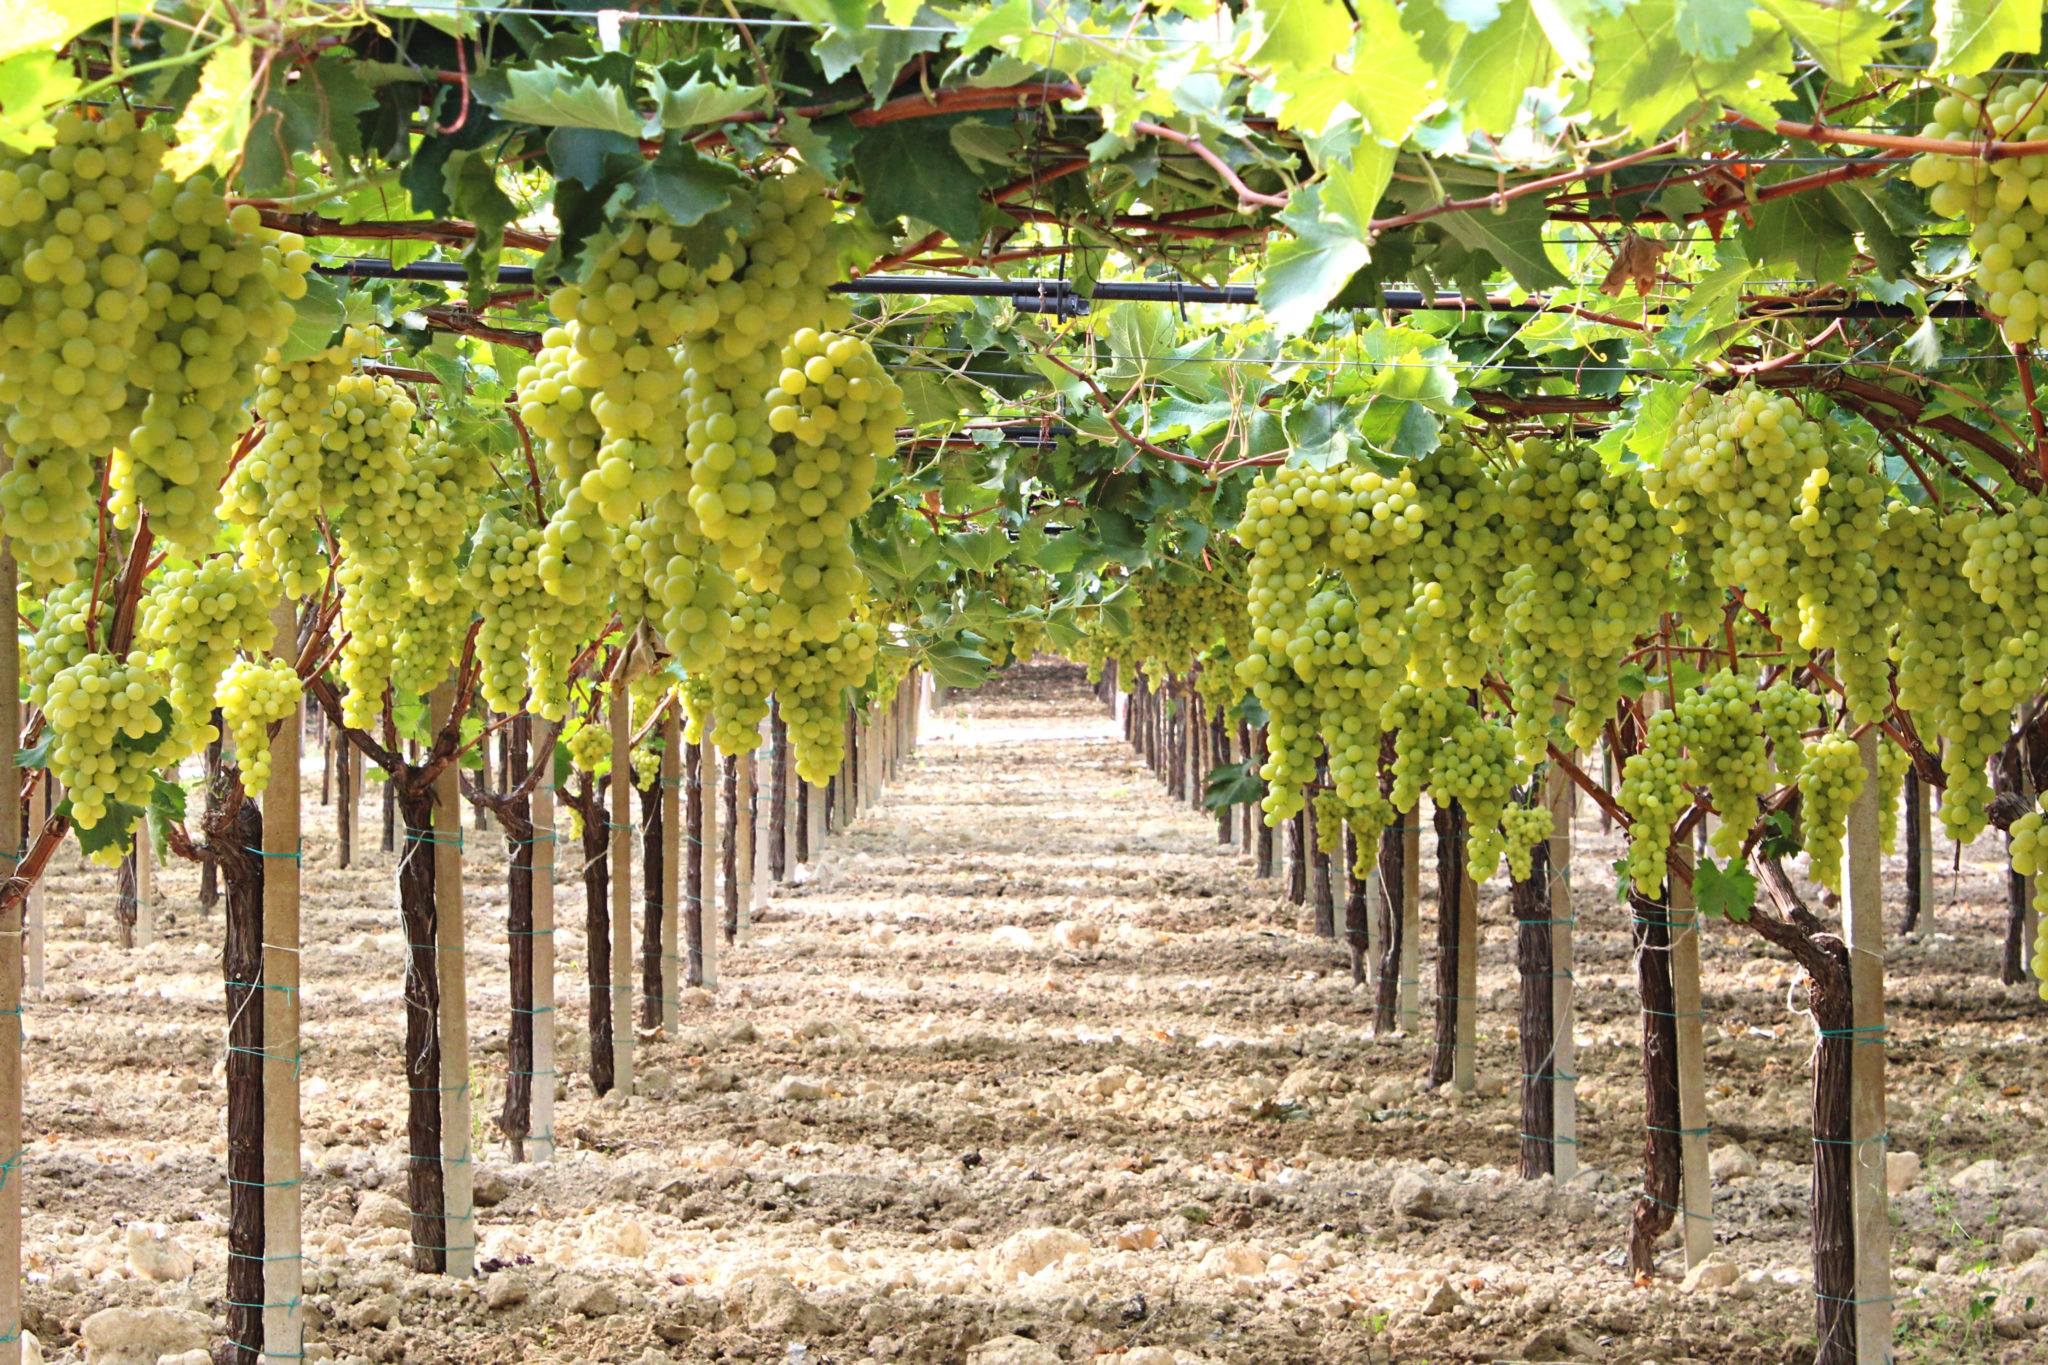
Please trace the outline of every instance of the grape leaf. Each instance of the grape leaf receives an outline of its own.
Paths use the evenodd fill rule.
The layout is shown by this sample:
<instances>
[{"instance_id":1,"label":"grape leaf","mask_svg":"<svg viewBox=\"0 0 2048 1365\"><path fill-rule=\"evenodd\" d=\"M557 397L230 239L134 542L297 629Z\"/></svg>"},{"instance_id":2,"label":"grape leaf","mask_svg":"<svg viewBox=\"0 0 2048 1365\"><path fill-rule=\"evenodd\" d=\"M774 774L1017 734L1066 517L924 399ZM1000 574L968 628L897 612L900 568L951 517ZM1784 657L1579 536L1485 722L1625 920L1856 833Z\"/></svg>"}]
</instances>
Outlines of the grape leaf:
<instances>
[{"instance_id":1,"label":"grape leaf","mask_svg":"<svg viewBox=\"0 0 2048 1365\"><path fill-rule=\"evenodd\" d=\"M175 716L168 698L160 697L151 708L159 724L145 735L133 736L124 731L117 732L112 742L116 749L147 754L155 752L170 736L175 724Z\"/></svg>"},{"instance_id":2,"label":"grape leaf","mask_svg":"<svg viewBox=\"0 0 2048 1365\"><path fill-rule=\"evenodd\" d=\"M1550 259L1543 241L1543 230L1548 220L1547 211L1539 198L1532 196L1507 202L1504 213L1487 209L1448 213L1434 221L1470 250L1487 252L1524 288L1532 291L1566 286L1569 282Z\"/></svg>"},{"instance_id":3,"label":"grape leaf","mask_svg":"<svg viewBox=\"0 0 2048 1365\"><path fill-rule=\"evenodd\" d=\"M861 181L867 212L877 224L886 224L904 216L932 225L962 244L973 244L980 236L982 181L951 144L951 125L957 118L936 117L890 123L863 129L852 158Z\"/></svg>"},{"instance_id":4,"label":"grape leaf","mask_svg":"<svg viewBox=\"0 0 2048 1365\"><path fill-rule=\"evenodd\" d=\"M1452 101L1463 104L1466 128L1504 134L1513 127L1528 87L1548 85L1556 66L1556 54L1529 0L1510 0L1491 22L1465 39L1449 66L1449 91Z\"/></svg>"},{"instance_id":5,"label":"grape leaf","mask_svg":"<svg viewBox=\"0 0 2048 1365\"><path fill-rule=\"evenodd\" d=\"M1754 224L1741 231L1751 262L1762 267L1787 267L1799 272L1806 279L1828 283L1844 282L1855 250L1854 234L1836 213L1826 195L1792 194L1756 206Z\"/></svg>"},{"instance_id":6,"label":"grape leaf","mask_svg":"<svg viewBox=\"0 0 2048 1365\"><path fill-rule=\"evenodd\" d=\"M81 87L69 63L48 52L22 52L0 61L0 143L26 153L54 144L55 136L47 116L51 108L67 99Z\"/></svg>"},{"instance_id":7,"label":"grape leaf","mask_svg":"<svg viewBox=\"0 0 2048 1365\"><path fill-rule=\"evenodd\" d=\"M1289 208L1278 215L1295 236L1270 244L1259 289L1259 302L1274 330L1284 336L1303 332L1360 268L1371 260L1365 225L1346 215L1326 216L1321 183L1296 187Z\"/></svg>"},{"instance_id":8,"label":"grape leaf","mask_svg":"<svg viewBox=\"0 0 2048 1365\"><path fill-rule=\"evenodd\" d=\"M1835 80L1852 85L1862 79L1866 68L1877 59L1892 21L1885 11L1893 6L1874 7L1851 0L1757 0L1757 4L1777 18L1798 44Z\"/></svg>"},{"instance_id":9,"label":"grape leaf","mask_svg":"<svg viewBox=\"0 0 2048 1365\"><path fill-rule=\"evenodd\" d=\"M1220 764L1211 770L1205 780L1201 805L1204 810L1220 811L1239 804L1256 804L1262 800L1266 792L1266 784L1259 774L1260 761L1248 760L1243 762Z\"/></svg>"},{"instance_id":10,"label":"grape leaf","mask_svg":"<svg viewBox=\"0 0 2048 1365\"><path fill-rule=\"evenodd\" d=\"M1930 68L1935 73L1963 76L1983 72L2007 52L2030 52L2040 40L2041 6L2021 0L1933 0L1931 33L1936 45Z\"/></svg>"},{"instance_id":11,"label":"grape leaf","mask_svg":"<svg viewBox=\"0 0 2048 1365\"><path fill-rule=\"evenodd\" d=\"M51 813L54 817L72 821L72 831L77 840L80 852L89 859L95 855L110 849L126 849L136 823L146 814L142 808L119 802L108 802L98 823L89 829L79 826L73 817L73 803L68 794Z\"/></svg>"},{"instance_id":12,"label":"grape leaf","mask_svg":"<svg viewBox=\"0 0 2048 1365\"><path fill-rule=\"evenodd\" d=\"M138 8L119 0L13 0L8 6L4 36L0 36L0 59L37 49L52 52L78 34L123 12Z\"/></svg>"},{"instance_id":13,"label":"grape leaf","mask_svg":"<svg viewBox=\"0 0 2048 1365\"><path fill-rule=\"evenodd\" d=\"M1008 554L1011 547L1007 537L998 531L992 529L984 531L966 531L944 535L944 540L948 557L963 567L979 573L990 573Z\"/></svg>"},{"instance_id":14,"label":"grape leaf","mask_svg":"<svg viewBox=\"0 0 2048 1365\"><path fill-rule=\"evenodd\" d=\"M1250 7L1262 33L1251 59L1304 70L1327 68L1335 56L1350 48L1353 24L1339 0L1258 0Z\"/></svg>"},{"instance_id":15,"label":"grape leaf","mask_svg":"<svg viewBox=\"0 0 2048 1365\"><path fill-rule=\"evenodd\" d=\"M763 86L731 85L717 78L716 71L703 72L686 63L670 63L656 70L650 79L649 90L657 108L657 118L663 129L673 132L719 121L757 106L765 101L769 91ZM681 84L669 83L680 78Z\"/></svg>"},{"instance_id":16,"label":"grape leaf","mask_svg":"<svg viewBox=\"0 0 2048 1365\"><path fill-rule=\"evenodd\" d=\"M187 794L184 788L159 776L155 781L146 814L149 829L158 863L165 864L169 850L168 825L174 822L183 822L187 815Z\"/></svg>"},{"instance_id":17,"label":"grape leaf","mask_svg":"<svg viewBox=\"0 0 2048 1365\"><path fill-rule=\"evenodd\" d=\"M1389 0L1355 0L1360 23L1352 51L1348 102L1363 115L1372 134L1393 144L1404 141L1416 118L1431 101L1437 72L1423 59L1413 37L1401 27L1398 8Z\"/></svg>"},{"instance_id":18,"label":"grape leaf","mask_svg":"<svg viewBox=\"0 0 2048 1365\"><path fill-rule=\"evenodd\" d=\"M1694 870L1693 889L1696 906L1700 914L1709 918L1722 918L1739 924L1748 920L1755 905L1758 886L1755 876L1737 860L1731 859L1725 869L1708 857L1703 857Z\"/></svg>"},{"instance_id":19,"label":"grape leaf","mask_svg":"<svg viewBox=\"0 0 2048 1365\"><path fill-rule=\"evenodd\" d=\"M1674 34L1681 49L1690 54L1717 62L1724 62L1734 58L1751 36L1750 0L1681 0L1675 15Z\"/></svg>"},{"instance_id":20,"label":"grape leaf","mask_svg":"<svg viewBox=\"0 0 2048 1365\"><path fill-rule=\"evenodd\" d=\"M632 208L659 208L675 226L690 227L710 214L732 202L731 189L746 182L744 175L730 164L705 157L682 138L669 138L654 159L646 163L635 178Z\"/></svg>"},{"instance_id":21,"label":"grape leaf","mask_svg":"<svg viewBox=\"0 0 2048 1365\"><path fill-rule=\"evenodd\" d=\"M473 88L503 121L534 124L545 127L571 127L597 129L636 138L646 134L646 122L634 108L628 91L613 83L571 72L560 66L545 63L532 68L498 68L495 82L476 81Z\"/></svg>"},{"instance_id":22,"label":"grape leaf","mask_svg":"<svg viewBox=\"0 0 2048 1365\"><path fill-rule=\"evenodd\" d=\"M279 352L283 361L290 362L309 358L327 347L343 324L345 315L341 292L331 280L324 276L310 274L305 277L306 293L294 303L294 322Z\"/></svg>"},{"instance_id":23,"label":"grape leaf","mask_svg":"<svg viewBox=\"0 0 2048 1365\"><path fill-rule=\"evenodd\" d=\"M254 83L253 44L238 40L216 49L206 60L201 72L199 88L175 125L175 146L164 155L163 169L178 180L186 179L203 168L224 169L241 154L251 120L250 96Z\"/></svg>"},{"instance_id":24,"label":"grape leaf","mask_svg":"<svg viewBox=\"0 0 2048 1365\"><path fill-rule=\"evenodd\" d=\"M47 767L49 755L54 741L54 733L46 726L40 739L33 747L17 749L15 759L17 769L42 769Z\"/></svg>"},{"instance_id":25,"label":"grape leaf","mask_svg":"<svg viewBox=\"0 0 2048 1365\"><path fill-rule=\"evenodd\" d=\"M928 644L920 653L919 662L938 684L955 688L975 688L985 679L992 665L989 658L968 641L969 637L963 636L953 640Z\"/></svg>"},{"instance_id":26,"label":"grape leaf","mask_svg":"<svg viewBox=\"0 0 2048 1365\"><path fill-rule=\"evenodd\" d=\"M1727 59L1712 59L1689 52L1680 39L1681 0L1640 0L1611 14L1596 10L1591 48L1594 60L1589 103L1593 115L1648 137L1674 124L1715 112L1722 103L1760 117L1773 117L1772 102L1793 98L1785 77L1794 65L1790 41L1775 19L1752 16L1750 40Z\"/></svg>"}]
</instances>

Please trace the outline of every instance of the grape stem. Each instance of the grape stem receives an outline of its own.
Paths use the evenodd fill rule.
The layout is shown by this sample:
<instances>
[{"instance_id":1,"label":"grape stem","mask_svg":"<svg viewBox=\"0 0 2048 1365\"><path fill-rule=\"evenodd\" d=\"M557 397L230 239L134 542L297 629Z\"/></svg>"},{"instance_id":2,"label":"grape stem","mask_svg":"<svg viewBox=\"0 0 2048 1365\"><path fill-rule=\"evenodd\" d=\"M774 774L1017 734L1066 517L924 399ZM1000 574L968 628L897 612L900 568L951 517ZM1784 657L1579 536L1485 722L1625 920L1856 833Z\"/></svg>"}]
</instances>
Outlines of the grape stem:
<instances>
[{"instance_id":1,"label":"grape stem","mask_svg":"<svg viewBox=\"0 0 2048 1365\"><path fill-rule=\"evenodd\" d=\"M2034 435L2034 456L2037 468L2043 480L2048 482L2048 427L2038 402L2031 360L2031 348L2024 343L2016 343L2013 348L2017 361L2019 381L2031 421Z\"/></svg>"}]
</instances>

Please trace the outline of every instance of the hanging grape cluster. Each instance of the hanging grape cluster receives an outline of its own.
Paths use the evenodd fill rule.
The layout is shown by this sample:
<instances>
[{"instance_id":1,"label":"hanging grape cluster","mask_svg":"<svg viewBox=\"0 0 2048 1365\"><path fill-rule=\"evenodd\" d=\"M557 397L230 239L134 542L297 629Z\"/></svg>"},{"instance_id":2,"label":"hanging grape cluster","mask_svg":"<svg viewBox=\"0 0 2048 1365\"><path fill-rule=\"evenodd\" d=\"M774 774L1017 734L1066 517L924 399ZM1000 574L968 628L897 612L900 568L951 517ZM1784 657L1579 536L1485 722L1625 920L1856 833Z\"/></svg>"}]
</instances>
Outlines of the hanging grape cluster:
<instances>
[{"instance_id":1,"label":"hanging grape cluster","mask_svg":"<svg viewBox=\"0 0 2048 1365\"><path fill-rule=\"evenodd\" d=\"M2036 938L2031 947L2031 965L2033 976L2042 983L2040 990L2041 998L2048 1001L2048 821L2040 808L2019 816L2009 827L2009 859L2012 870L2022 876L2034 878L2033 907L2037 915Z\"/></svg>"},{"instance_id":2,"label":"hanging grape cluster","mask_svg":"<svg viewBox=\"0 0 2048 1365\"><path fill-rule=\"evenodd\" d=\"M100 651L58 671L45 690L43 705L53 738L49 754L49 771L64 785L70 802L72 823L83 832L95 829L117 803L139 809L148 804L155 786L156 750L168 733L170 720L158 704L164 700L164 685L140 652L124 658ZM121 854L118 846L111 850L116 862Z\"/></svg>"},{"instance_id":3,"label":"hanging grape cluster","mask_svg":"<svg viewBox=\"0 0 2048 1365\"><path fill-rule=\"evenodd\" d=\"M1589 745L1624 693L1623 659L1630 642L1655 628L1668 600L1674 534L1658 519L1643 481L1629 471L1604 467L1591 451L1574 451L1543 440L1524 442L1506 488L1507 570L1503 581L1505 675L1512 701L1517 749L1525 763L1543 758L1550 733L1552 701L1561 685L1571 701L1564 729L1575 746Z\"/></svg>"},{"instance_id":4,"label":"hanging grape cluster","mask_svg":"<svg viewBox=\"0 0 2048 1365\"><path fill-rule=\"evenodd\" d=\"M230 556L210 557L196 565L170 569L141 602L137 623L137 639L153 651L153 661L169 678L168 694L177 723L178 743L158 756L167 764L202 748L214 738L211 721L217 689L240 649L257 655L270 649L275 633L258 580Z\"/></svg>"},{"instance_id":5,"label":"hanging grape cluster","mask_svg":"<svg viewBox=\"0 0 2048 1365\"><path fill-rule=\"evenodd\" d=\"M265 661L238 659L227 667L216 692L223 717L229 725L244 792L252 796L259 795L267 784L271 768L270 725L292 719L297 713L302 685L290 661L280 659Z\"/></svg>"},{"instance_id":6,"label":"hanging grape cluster","mask_svg":"<svg viewBox=\"0 0 2048 1365\"><path fill-rule=\"evenodd\" d=\"M211 541L213 497L234 439L246 427L253 363L289 331L310 261L297 238L264 233L253 207L230 208L219 185L205 174L181 184L160 171L164 140L123 110L95 122L75 110L54 120L51 145L23 156L0 150L0 393L14 465L0 480L0 530L11 538L32 581L66 582L95 538L96 459L108 459L116 522L130 525L137 508L149 511L162 538L190 550L204 549Z\"/></svg>"},{"instance_id":7,"label":"hanging grape cluster","mask_svg":"<svg viewBox=\"0 0 2048 1365\"><path fill-rule=\"evenodd\" d=\"M2010 157L1989 161L1973 149L1961 148L1957 154L1921 153L1909 169L1913 184L1929 190L1928 207L1939 217L1970 224L1970 244L1977 254L1976 284L1984 291L1986 306L2009 344L2024 344L2038 337L2048 293L2048 180L2043 180L2037 157ZM1996 139L2030 141L2048 137L2048 112L2042 109L2043 82L2032 75L1990 91L1983 77L1958 81L1955 92L1936 100L1922 137L1967 143Z\"/></svg>"}]
</instances>

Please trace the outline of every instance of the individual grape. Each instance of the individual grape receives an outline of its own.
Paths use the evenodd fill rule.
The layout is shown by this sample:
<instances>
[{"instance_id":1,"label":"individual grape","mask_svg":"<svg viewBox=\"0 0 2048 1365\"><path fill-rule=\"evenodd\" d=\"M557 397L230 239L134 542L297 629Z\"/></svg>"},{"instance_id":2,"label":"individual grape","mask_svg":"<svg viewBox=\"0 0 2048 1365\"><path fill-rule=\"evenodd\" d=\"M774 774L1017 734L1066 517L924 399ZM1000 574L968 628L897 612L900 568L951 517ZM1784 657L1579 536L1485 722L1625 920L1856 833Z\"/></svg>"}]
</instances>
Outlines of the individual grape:
<instances>
[{"instance_id":1,"label":"individual grape","mask_svg":"<svg viewBox=\"0 0 2048 1365\"><path fill-rule=\"evenodd\" d=\"M232 558L224 555L167 571L141 602L137 620L137 638L153 651L153 662L169 679L169 696L180 734L179 752L158 755L168 763L203 748L214 737L210 718L222 678L240 649L257 656L269 650L276 634L257 579Z\"/></svg>"},{"instance_id":2,"label":"individual grape","mask_svg":"<svg viewBox=\"0 0 2048 1365\"><path fill-rule=\"evenodd\" d=\"M1840 861L1850 808L1867 778L1857 742L1841 732L1830 732L1811 742L1800 776L1802 841L1807 852L1811 877L1831 889L1840 891Z\"/></svg>"},{"instance_id":3,"label":"individual grape","mask_svg":"<svg viewBox=\"0 0 2048 1365\"><path fill-rule=\"evenodd\" d=\"M116 804L146 808L155 787L158 745L169 727L163 685L140 652L121 658L109 653L93 653L56 673L47 687L43 706L53 740L49 757L50 771L69 794L72 824L81 831L95 830Z\"/></svg>"},{"instance_id":4,"label":"individual grape","mask_svg":"<svg viewBox=\"0 0 2048 1365\"><path fill-rule=\"evenodd\" d=\"M243 789L250 796L260 795L269 780L271 769L270 725L295 718L303 687L291 662L283 659L266 660L238 659L228 666L219 683L215 698L230 729Z\"/></svg>"}]
</instances>

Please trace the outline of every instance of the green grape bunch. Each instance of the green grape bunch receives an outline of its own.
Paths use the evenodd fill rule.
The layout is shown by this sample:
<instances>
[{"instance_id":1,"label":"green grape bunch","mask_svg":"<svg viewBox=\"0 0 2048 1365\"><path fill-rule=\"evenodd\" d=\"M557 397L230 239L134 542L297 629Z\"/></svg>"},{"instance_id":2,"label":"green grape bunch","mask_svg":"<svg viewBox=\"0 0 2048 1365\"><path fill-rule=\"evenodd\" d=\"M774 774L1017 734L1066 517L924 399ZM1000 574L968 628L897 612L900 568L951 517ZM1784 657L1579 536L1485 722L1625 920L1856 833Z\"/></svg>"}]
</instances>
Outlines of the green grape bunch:
<instances>
[{"instance_id":1,"label":"green grape bunch","mask_svg":"<svg viewBox=\"0 0 2048 1365\"><path fill-rule=\"evenodd\" d=\"M1795 686L1788 680L1782 680L1758 691L1757 700L1763 734L1770 747L1776 780L1785 783L1795 782L1805 759L1805 732L1819 727L1826 718L1826 704L1819 695Z\"/></svg>"},{"instance_id":2,"label":"green grape bunch","mask_svg":"<svg viewBox=\"0 0 2048 1365\"><path fill-rule=\"evenodd\" d=\"M1423 686L1479 687L1501 642L1501 612L1498 585L1503 572L1505 490L1487 467L1478 448L1463 439L1444 442L1416 463L1413 477L1425 510L1425 530L1413 553L1413 595L1406 620L1412 639L1409 675Z\"/></svg>"},{"instance_id":3,"label":"green grape bunch","mask_svg":"<svg viewBox=\"0 0 2048 1365\"><path fill-rule=\"evenodd\" d=\"M109 478L115 524L131 528L139 511L146 511L157 536L192 553L210 549L216 529L215 507L234 443L249 426L260 361L286 340L297 314L292 301L305 297L311 258L298 234L273 234L261 228L259 212L247 203L229 208L224 189L208 171L182 184L160 175L151 188L156 211L144 226L153 244L142 260L149 279L142 297L148 309L128 371L129 403L115 425L127 428L113 452Z\"/></svg>"},{"instance_id":4,"label":"green grape bunch","mask_svg":"<svg viewBox=\"0 0 2048 1365\"><path fill-rule=\"evenodd\" d=\"M1929 191L1928 207L1936 216L1970 224L1970 245L1977 254L1975 280L2006 341L2014 346L2031 342L2041 333L2043 308L2048 305L2048 179L2039 157L2009 157L1987 161L1976 148L1965 145L1953 155L1929 152L1916 156L1909 173L1913 184ZM2032 141L2048 138L2048 110L2042 109L2043 81L2031 76L1992 90L1981 76L1958 81L1954 92L1936 100L1921 137L1967 144L1992 139Z\"/></svg>"},{"instance_id":5,"label":"green grape bunch","mask_svg":"<svg viewBox=\"0 0 2048 1365\"><path fill-rule=\"evenodd\" d=\"M1629 644L1656 627L1673 590L1669 570L1677 539L1654 510L1645 481L1632 470L1605 467L1592 453L1533 438L1516 448L1506 487L1507 571L1502 581L1504 662L1518 753L1530 765L1544 757L1550 737L1552 702L1561 683L1572 703L1564 718L1564 729L1575 746L1589 746L1624 694L1623 663Z\"/></svg>"},{"instance_id":6,"label":"green grape bunch","mask_svg":"<svg viewBox=\"0 0 2048 1365\"><path fill-rule=\"evenodd\" d=\"M2048 877L2048 821L2040 808L2020 815L2010 826L2008 851L2011 870L2021 876L2034 879L2033 906L2038 918L2035 941L2031 946L2031 967L2035 978L2043 983L2040 989L2041 998L2048 1001Z\"/></svg>"},{"instance_id":7,"label":"green grape bunch","mask_svg":"<svg viewBox=\"0 0 2048 1365\"><path fill-rule=\"evenodd\" d=\"M153 661L169 680L169 696L179 731L178 752L158 755L167 761L197 752L214 738L211 716L220 682L241 650L256 656L270 649L275 633L259 580L232 557L219 554L192 565L169 569L144 597L137 616L137 639L151 650Z\"/></svg>"},{"instance_id":8,"label":"green grape bunch","mask_svg":"<svg viewBox=\"0 0 2048 1365\"><path fill-rule=\"evenodd\" d=\"M54 119L51 145L23 156L0 147L0 404L13 466L0 478L0 531L12 538L24 570L37 583L66 582L94 537L95 456L127 433L115 425L127 406L128 374L149 309L142 295L150 281L148 224L158 211L151 194L165 148L163 138L125 111L95 122L76 110Z\"/></svg>"},{"instance_id":9,"label":"green grape bunch","mask_svg":"<svg viewBox=\"0 0 2048 1365\"><path fill-rule=\"evenodd\" d=\"M251 402L263 429L255 447L236 465L221 488L218 517L242 529L241 562L275 595L277 586L297 600L313 595L324 582L326 559L320 520L328 495L325 461L329 436L336 436L335 389L359 360L377 353L375 338L350 327L335 345L304 359L286 362L273 350L255 370L257 385Z\"/></svg>"},{"instance_id":10,"label":"green grape bunch","mask_svg":"<svg viewBox=\"0 0 2048 1365\"><path fill-rule=\"evenodd\" d=\"M1836 730L1817 738L1809 746L1799 780L1801 799L1801 832L1812 878L1833 890L1841 890L1841 859L1850 808L1867 780L1857 741Z\"/></svg>"},{"instance_id":11,"label":"green grape bunch","mask_svg":"<svg viewBox=\"0 0 2048 1365\"><path fill-rule=\"evenodd\" d=\"M826 641L852 613L864 581L853 555L851 525L870 505L879 461L895 454L895 429L906 420L901 390L888 376L864 339L807 328L799 328L783 348L776 385L767 397L765 411L776 461L773 473L774 507L781 516L744 572L752 589L773 592L800 611L811 637Z\"/></svg>"},{"instance_id":12,"label":"green grape bunch","mask_svg":"<svg viewBox=\"0 0 2048 1365\"><path fill-rule=\"evenodd\" d=\"M1844 688L1851 717L1860 724L1880 721L1891 703L1889 644L1901 605L1896 583L1883 573L1878 551L1884 528L1885 483L1839 446L1826 464L1808 473L1792 521L1800 552L1793 560L1791 575L1799 625L1798 644L1805 650L1833 650L1835 674Z\"/></svg>"},{"instance_id":13,"label":"green grape bunch","mask_svg":"<svg viewBox=\"0 0 2048 1365\"><path fill-rule=\"evenodd\" d=\"M58 671L45 690L44 711L53 738L49 760L50 771L64 786L71 802L73 823L81 832L96 829L115 805L146 808L154 789L158 747L170 724L158 705L166 700L164 684L140 651L122 657L99 651ZM115 862L121 854L118 846L111 850Z\"/></svg>"},{"instance_id":14,"label":"green grape bunch","mask_svg":"<svg viewBox=\"0 0 2048 1365\"><path fill-rule=\"evenodd\" d=\"M611 762L611 737L608 727L599 720L589 720L568 734L566 743L571 762L576 771L596 776L608 773Z\"/></svg>"},{"instance_id":15,"label":"green grape bunch","mask_svg":"<svg viewBox=\"0 0 2048 1365\"><path fill-rule=\"evenodd\" d=\"M2004 608L1980 596L1967 571L1982 515L1963 508L1943 514L1925 507L1896 502L1889 508L1879 547L1880 562L1897 582L1901 598L1899 623L1891 645L1900 709L1912 715L1923 736L1941 743L1946 789L1939 813L1948 836L1964 844L1975 839L1987 823L1986 806L1993 794L1985 770L2006 740L2016 700ZM1989 572L1989 546L1976 564L1979 573ZM2003 574L2003 542L1997 548Z\"/></svg>"},{"instance_id":16,"label":"green grape bunch","mask_svg":"<svg viewBox=\"0 0 2048 1365\"><path fill-rule=\"evenodd\" d=\"M1672 708L1653 714L1645 727L1643 749L1625 762L1617 802L1630 816L1628 869L1631 880L1642 889L1661 886L1676 821L1695 803L1694 788L1704 786L1720 818L1711 838L1711 847L1724 858L1738 858L1761 799L1776 783L1768 745L1777 742L1779 767L1786 765L1789 747L1798 744L1799 724L1810 713L1798 694L1782 685L1759 692L1754 683L1723 669L1697 689L1680 694Z\"/></svg>"},{"instance_id":17,"label":"green grape bunch","mask_svg":"<svg viewBox=\"0 0 2048 1365\"><path fill-rule=\"evenodd\" d=\"M1699 536L1708 553L1712 581L1723 589L1740 589L1750 605L1775 618L1796 606L1792 577L1798 546L1792 527L1808 478L1828 465L1828 434L1823 424L1809 419L1790 396L1766 392L1747 381L1720 395L1699 389L1688 395L1674 423L1661 461L1644 472L1644 487L1677 536Z\"/></svg>"},{"instance_id":18,"label":"green grape bunch","mask_svg":"<svg viewBox=\"0 0 2048 1365\"><path fill-rule=\"evenodd\" d=\"M1551 837L1553 821L1551 811L1540 806L1530 807L1511 805L1502 814L1500 822L1510 876L1516 882L1527 881L1532 874L1534 849Z\"/></svg>"},{"instance_id":19,"label":"green grape bunch","mask_svg":"<svg viewBox=\"0 0 2048 1365\"><path fill-rule=\"evenodd\" d=\"M260 795L270 778L272 763L269 726L295 717L303 688L292 663L283 659L260 661L240 658L229 665L221 677L215 697L231 732L243 790L251 796Z\"/></svg>"}]
</instances>

